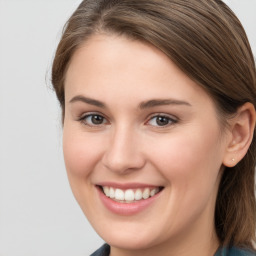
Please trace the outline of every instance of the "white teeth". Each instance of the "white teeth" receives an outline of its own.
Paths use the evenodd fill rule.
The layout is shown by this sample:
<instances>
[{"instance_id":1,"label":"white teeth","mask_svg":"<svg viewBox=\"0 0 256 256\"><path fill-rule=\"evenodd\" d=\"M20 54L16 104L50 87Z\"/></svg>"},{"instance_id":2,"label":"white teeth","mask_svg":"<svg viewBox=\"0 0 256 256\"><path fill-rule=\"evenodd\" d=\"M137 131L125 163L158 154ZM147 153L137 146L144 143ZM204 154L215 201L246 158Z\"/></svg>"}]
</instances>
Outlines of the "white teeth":
<instances>
[{"instance_id":1,"label":"white teeth","mask_svg":"<svg viewBox=\"0 0 256 256\"><path fill-rule=\"evenodd\" d=\"M124 192L120 189L116 189L115 192L115 199L118 200L124 200Z\"/></svg>"},{"instance_id":2,"label":"white teeth","mask_svg":"<svg viewBox=\"0 0 256 256\"><path fill-rule=\"evenodd\" d=\"M150 191L150 196L154 196L156 193L156 189L152 189L154 190Z\"/></svg>"},{"instance_id":3,"label":"white teeth","mask_svg":"<svg viewBox=\"0 0 256 256\"><path fill-rule=\"evenodd\" d=\"M124 196L126 201L133 201L135 197L134 193L132 189L129 189L125 191L125 196Z\"/></svg>"},{"instance_id":4,"label":"white teeth","mask_svg":"<svg viewBox=\"0 0 256 256\"><path fill-rule=\"evenodd\" d=\"M109 197L113 199L114 197L115 199L115 190L111 187L110 186L109 193Z\"/></svg>"},{"instance_id":5,"label":"white teeth","mask_svg":"<svg viewBox=\"0 0 256 256\"><path fill-rule=\"evenodd\" d=\"M142 198L142 191L139 189L137 189L135 193L135 200L141 200Z\"/></svg>"},{"instance_id":6,"label":"white teeth","mask_svg":"<svg viewBox=\"0 0 256 256\"><path fill-rule=\"evenodd\" d=\"M119 189L120 188L115 189L112 187L110 187L104 186L103 189L104 194L108 197L115 200L120 201L127 203L132 203L130 202L138 201L144 199L144 200L155 195L160 191L159 188L155 188L151 189L150 188L140 189L132 190L134 189L129 189L125 190Z\"/></svg>"},{"instance_id":7,"label":"white teeth","mask_svg":"<svg viewBox=\"0 0 256 256\"><path fill-rule=\"evenodd\" d=\"M156 189L151 190L150 195L151 196L153 196L159 192L159 188L154 188Z\"/></svg>"},{"instance_id":8,"label":"white teeth","mask_svg":"<svg viewBox=\"0 0 256 256\"><path fill-rule=\"evenodd\" d=\"M103 187L103 190L106 196L109 197L110 196L110 192L108 187Z\"/></svg>"},{"instance_id":9,"label":"white teeth","mask_svg":"<svg viewBox=\"0 0 256 256\"><path fill-rule=\"evenodd\" d=\"M146 188L143 192L142 197L144 198L142 199L146 199L149 198L150 194L150 192L149 188Z\"/></svg>"}]
</instances>

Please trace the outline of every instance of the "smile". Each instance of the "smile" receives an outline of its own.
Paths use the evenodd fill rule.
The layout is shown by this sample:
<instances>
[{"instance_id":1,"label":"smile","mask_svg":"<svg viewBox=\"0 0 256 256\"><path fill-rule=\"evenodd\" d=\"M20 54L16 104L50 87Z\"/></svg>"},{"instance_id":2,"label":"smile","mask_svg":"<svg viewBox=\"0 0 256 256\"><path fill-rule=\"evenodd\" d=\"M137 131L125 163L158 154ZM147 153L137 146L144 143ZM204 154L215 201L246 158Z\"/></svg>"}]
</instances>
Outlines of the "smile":
<instances>
[{"instance_id":1,"label":"smile","mask_svg":"<svg viewBox=\"0 0 256 256\"><path fill-rule=\"evenodd\" d=\"M103 193L108 197L114 200L115 201L122 203L133 203L137 201L149 199L147 198L152 197L158 193L161 189L160 187L148 188L127 189L125 190L119 188L115 188L106 186L103 186L102 189Z\"/></svg>"},{"instance_id":2,"label":"smile","mask_svg":"<svg viewBox=\"0 0 256 256\"><path fill-rule=\"evenodd\" d=\"M96 185L99 197L104 206L111 212L118 215L132 215L137 214L145 210L156 202L162 193L161 193L164 189L164 187L160 187L147 185L128 185L130 184L123 185L103 184L101 185Z\"/></svg>"}]
</instances>

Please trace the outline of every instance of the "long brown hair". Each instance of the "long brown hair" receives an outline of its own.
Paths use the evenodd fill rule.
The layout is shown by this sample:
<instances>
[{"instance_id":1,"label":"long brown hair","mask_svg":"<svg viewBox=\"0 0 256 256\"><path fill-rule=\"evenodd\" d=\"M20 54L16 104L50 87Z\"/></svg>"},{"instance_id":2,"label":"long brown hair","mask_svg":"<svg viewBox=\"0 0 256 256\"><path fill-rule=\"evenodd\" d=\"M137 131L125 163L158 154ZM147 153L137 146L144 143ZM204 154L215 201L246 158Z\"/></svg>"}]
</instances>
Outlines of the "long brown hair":
<instances>
[{"instance_id":1,"label":"long brown hair","mask_svg":"<svg viewBox=\"0 0 256 256\"><path fill-rule=\"evenodd\" d=\"M63 117L65 113L65 96L64 91L65 75L72 57L77 48L95 33L105 33L121 35L152 44L163 52L187 75L206 91L215 102L221 122L225 124L229 116L236 113L237 109L245 103L250 101L256 108L256 78L255 63L246 34L240 22L231 10L221 0L84 0L68 21L65 27L62 38L57 49L52 69L52 82L63 111ZM253 248L253 243L255 239L256 211L254 188L254 179L256 159L256 136L253 141L245 157L234 167L225 169L220 184L216 203L215 220L215 226L217 234L222 245L233 245L241 247Z\"/></svg>"}]
</instances>

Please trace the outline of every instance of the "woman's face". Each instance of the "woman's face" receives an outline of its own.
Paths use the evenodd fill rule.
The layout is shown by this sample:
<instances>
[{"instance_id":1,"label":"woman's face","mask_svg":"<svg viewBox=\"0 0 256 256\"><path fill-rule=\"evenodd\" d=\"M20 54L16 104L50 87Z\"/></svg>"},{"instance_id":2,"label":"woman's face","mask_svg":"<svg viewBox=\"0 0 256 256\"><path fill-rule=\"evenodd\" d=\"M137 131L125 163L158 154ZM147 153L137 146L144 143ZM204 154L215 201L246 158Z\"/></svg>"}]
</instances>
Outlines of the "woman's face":
<instances>
[{"instance_id":1,"label":"woman's face","mask_svg":"<svg viewBox=\"0 0 256 256\"><path fill-rule=\"evenodd\" d=\"M221 129L213 101L203 90L182 72L161 52L152 46L139 42L116 36L98 35L93 37L75 52L67 72L65 84L65 112L63 141L65 162L71 187L78 202L91 224L103 239L114 247L129 249L144 249L167 245L177 245L182 241L187 243L191 247L215 236L214 227L214 209L220 177L220 172L227 142Z\"/></svg>"}]
</instances>

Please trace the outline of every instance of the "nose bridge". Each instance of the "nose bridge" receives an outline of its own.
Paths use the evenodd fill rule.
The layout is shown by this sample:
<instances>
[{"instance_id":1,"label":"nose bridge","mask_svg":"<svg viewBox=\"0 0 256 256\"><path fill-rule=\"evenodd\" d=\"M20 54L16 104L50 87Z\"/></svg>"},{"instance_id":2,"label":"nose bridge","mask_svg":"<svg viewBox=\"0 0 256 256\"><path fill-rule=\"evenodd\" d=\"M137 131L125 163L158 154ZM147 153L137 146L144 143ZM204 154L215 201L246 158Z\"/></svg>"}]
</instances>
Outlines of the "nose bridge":
<instances>
[{"instance_id":1,"label":"nose bridge","mask_svg":"<svg viewBox=\"0 0 256 256\"><path fill-rule=\"evenodd\" d=\"M142 155L140 151L140 142L139 135L134 128L125 124L117 126L113 129L109 143L103 158L103 161L106 167L112 171L119 172L121 173L141 168L144 164L144 160Z\"/></svg>"}]
</instances>

